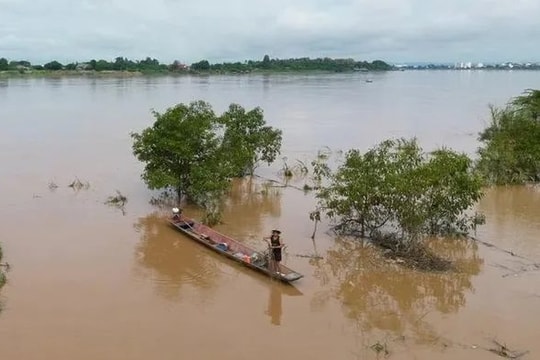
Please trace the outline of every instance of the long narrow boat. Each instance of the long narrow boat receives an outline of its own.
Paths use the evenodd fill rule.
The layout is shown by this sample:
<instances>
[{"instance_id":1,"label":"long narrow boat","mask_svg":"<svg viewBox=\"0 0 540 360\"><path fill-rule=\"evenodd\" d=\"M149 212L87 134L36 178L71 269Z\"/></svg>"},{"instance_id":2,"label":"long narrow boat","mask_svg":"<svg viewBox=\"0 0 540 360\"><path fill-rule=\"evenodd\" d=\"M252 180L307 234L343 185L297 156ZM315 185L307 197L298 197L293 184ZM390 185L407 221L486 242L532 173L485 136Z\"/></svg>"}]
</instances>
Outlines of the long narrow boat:
<instances>
[{"instance_id":1,"label":"long narrow boat","mask_svg":"<svg viewBox=\"0 0 540 360\"><path fill-rule=\"evenodd\" d=\"M167 220L173 227L193 240L207 247L228 258L238 262L252 269L271 277L279 280L285 283L290 283L303 277L304 276L283 265L275 262L269 256L270 252L259 252L225 235L220 233L205 225L192 219L179 214L176 214Z\"/></svg>"}]
</instances>

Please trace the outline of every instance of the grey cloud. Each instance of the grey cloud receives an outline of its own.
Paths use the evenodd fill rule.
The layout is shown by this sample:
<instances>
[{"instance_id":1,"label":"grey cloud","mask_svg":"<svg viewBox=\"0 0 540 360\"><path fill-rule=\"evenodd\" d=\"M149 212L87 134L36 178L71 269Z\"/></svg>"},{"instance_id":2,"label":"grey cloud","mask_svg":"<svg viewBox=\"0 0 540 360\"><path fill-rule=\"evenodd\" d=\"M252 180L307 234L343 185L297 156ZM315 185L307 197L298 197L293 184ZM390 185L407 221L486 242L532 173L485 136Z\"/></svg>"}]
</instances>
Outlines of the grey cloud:
<instances>
[{"instance_id":1,"label":"grey cloud","mask_svg":"<svg viewBox=\"0 0 540 360\"><path fill-rule=\"evenodd\" d=\"M180 60L190 62L205 58L214 61L260 58L266 53L274 57L303 56L350 56L361 59L384 58L393 61L423 60L444 61L466 60L465 56L479 60L518 59L540 60L540 48L528 45L539 34L540 0L457 0L451 1L433 0L429 2L417 0L334 0L259 1L235 0L224 1L208 0L88 0L79 1L57 0L0 0L0 57L27 58L32 61L65 60L69 61L122 56L137 58L152 56L164 61Z\"/></svg>"}]
</instances>

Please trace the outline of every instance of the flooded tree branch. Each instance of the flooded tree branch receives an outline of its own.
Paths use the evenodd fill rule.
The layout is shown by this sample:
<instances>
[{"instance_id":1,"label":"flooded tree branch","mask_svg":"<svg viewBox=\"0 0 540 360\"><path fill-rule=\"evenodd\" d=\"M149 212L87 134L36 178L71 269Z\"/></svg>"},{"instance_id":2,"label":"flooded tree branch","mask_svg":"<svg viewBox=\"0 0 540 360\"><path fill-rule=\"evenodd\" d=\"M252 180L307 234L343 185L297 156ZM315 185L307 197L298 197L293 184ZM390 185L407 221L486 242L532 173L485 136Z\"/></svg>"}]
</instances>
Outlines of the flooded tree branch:
<instances>
[{"instance_id":1,"label":"flooded tree branch","mask_svg":"<svg viewBox=\"0 0 540 360\"><path fill-rule=\"evenodd\" d=\"M106 204L110 206L115 207L121 210L123 215L127 214L126 213L125 209L125 205L127 202L128 198L124 195L118 190L115 190L117 194L113 196L109 196L105 202L105 204Z\"/></svg>"},{"instance_id":2,"label":"flooded tree branch","mask_svg":"<svg viewBox=\"0 0 540 360\"><path fill-rule=\"evenodd\" d=\"M502 248L492 243L485 241L479 239L471 236L470 239L481 244L485 246L510 255L528 262L528 264L522 263L520 268L518 270L514 270L500 264L495 265L510 272L501 276L505 278L511 276L516 276L520 275L524 273L535 271L540 271L540 263L538 263L533 260L521 255L517 254L513 251Z\"/></svg>"},{"instance_id":3,"label":"flooded tree branch","mask_svg":"<svg viewBox=\"0 0 540 360\"><path fill-rule=\"evenodd\" d=\"M514 350L509 349L505 344L501 344L501 343L494 339L492 341L495 346L487 349L488 351L493 353L501 357L509 359L519 359L523 357L525 355L529 353L529 351L523 351L519 352Z\"/></svg>"}]
</instances>

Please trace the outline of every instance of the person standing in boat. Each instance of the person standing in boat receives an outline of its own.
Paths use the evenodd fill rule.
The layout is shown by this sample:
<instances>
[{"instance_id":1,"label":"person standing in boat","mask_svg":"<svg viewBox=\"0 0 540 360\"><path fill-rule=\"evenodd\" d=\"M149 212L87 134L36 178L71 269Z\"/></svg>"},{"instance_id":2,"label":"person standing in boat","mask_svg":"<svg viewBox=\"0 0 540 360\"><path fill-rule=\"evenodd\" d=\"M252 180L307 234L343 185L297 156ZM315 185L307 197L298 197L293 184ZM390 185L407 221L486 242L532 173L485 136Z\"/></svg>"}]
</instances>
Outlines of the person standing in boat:
<instances>
[{"instance_id":1,"label":"person standing in boat","mask_svg":"<svg viewBox=\"0 0 540 360\"><path fill-rule=\"evenodd\" d=\"M277 272L279 269L279 264L282 259L282 249L284 245L280 237L281 231L277 230L272 230L272 233L270 237L266 237L264 238L267 242L269 244L271 259L270 265L274 267L273 270Z\"/></svg>"}]
</instances>

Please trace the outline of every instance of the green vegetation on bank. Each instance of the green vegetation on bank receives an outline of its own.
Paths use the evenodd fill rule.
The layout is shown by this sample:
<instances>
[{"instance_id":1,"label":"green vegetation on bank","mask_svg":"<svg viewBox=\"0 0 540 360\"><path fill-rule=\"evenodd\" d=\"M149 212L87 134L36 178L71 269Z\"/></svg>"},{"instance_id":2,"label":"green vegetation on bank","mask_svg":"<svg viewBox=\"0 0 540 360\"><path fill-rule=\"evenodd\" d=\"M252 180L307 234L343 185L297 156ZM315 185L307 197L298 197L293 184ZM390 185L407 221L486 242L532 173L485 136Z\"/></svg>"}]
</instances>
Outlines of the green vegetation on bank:
<instances>
[{"instance_id":1,"label":"green vegetation on bank","mask_svg":"<svg viewBox=\"0 0 540 360\"><path fill-rule=\"evenodd\" d=\"M15 74L49 74L95 72L120 72L143 73L177 73L181 74L200 73L240 73L263 72L292 72L313 71L336 72L369 71L384 71L393 70L392 66L381 60L371 62L346 59L316 58L271 59L267 54L262 60L250 60L242 62L228 62L211 64L208 60L202 60L189 65L183 63L179 61L175 61L170 64L161 63L157 60L149 57L141 60L132 60L122 57L118 57L113 61L91 59L85 62L78 62L63 64L55 60L44 64L35 65L25 60L9 60L5 58L0 58L0 72Z\"/></svg>"},{"instance_id":2,"label":"green vegetation on bank","mask_svg":"<svg viewBox=\"0 0 540 360\"><path fill-rule=\"evenodd\" d=\"M531 89L514 99L504 108L491 107L491 124L480 133L479 139L483 145L478 150L479 160L476 166L490 184L519 184L540 182L540 91Z\"/></svg>"},{"instance_id":3,"label":"green vegetation on bank","mask_svg":"<svg viewBox=\"0 0 540 360\"><path fill-rule=\"evenodd\" d=\"M272 163L280 153L282 134L281 130L267 126L261 109L257 108L247 111L239 105L233 103L222 115L217 116L210 105L202 100L188 104L179 104L166 110L163 114L154 111L155 123L139 133L132 133L134 154L145 166L142 178L151 189L169 189L175 191L179 201L184 197L202 207L205 211L208 224L219 222L222 195L229 189L231 179L253 173L259 162Z\"/></svg>"},{"instance_id":4,"label":"green vegetation on bank","mask_svg":"<svg viewBox=\"0 0 540 360\"><path fill-rule=\"evenodd\" d=\"M3 251L0 243L0 289L4 286L6 281L6 277L4 271L4 264L2 263L3 255Z\"/></svg>"}]
</instances>

